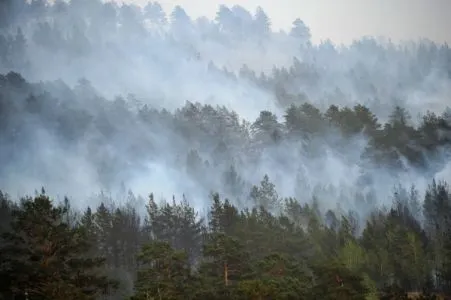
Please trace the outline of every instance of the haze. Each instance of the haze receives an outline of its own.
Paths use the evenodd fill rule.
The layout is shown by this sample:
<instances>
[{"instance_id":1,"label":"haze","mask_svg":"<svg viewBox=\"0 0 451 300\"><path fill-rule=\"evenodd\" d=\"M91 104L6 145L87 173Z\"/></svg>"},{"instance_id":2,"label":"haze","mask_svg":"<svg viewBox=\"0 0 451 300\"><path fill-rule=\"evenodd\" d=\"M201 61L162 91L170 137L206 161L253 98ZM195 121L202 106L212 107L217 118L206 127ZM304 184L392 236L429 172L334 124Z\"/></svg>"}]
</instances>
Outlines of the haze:
<instances>
[{"instance_id":1,"label":"haze","mask_svg":"<svg viewBox=\"0 0 451 300\"><path fill-rule=\"evenodd\" d=\"M299 17L311 28L313 42L317 43L323 40L330 39L335 43L349 44L354 40L366 36L382 36L389 37L394 41L427 38L440 43L451 41L451 2L446 0L342 0L338 1L330 0L248 0L244 1L228 0L167 0L160 2L166 11L170 11L177 5L183 6L189 15L195 17L206 16L213 19L220 4L231 6L240 5L252 12L259 6L270 13L274 29L289 29L293 20ZM143 5L147 1L141 0L126 0L122 2Z\"/></svg>"},{"instance_id":2,"label":"haze","mask_svg":"<svg viewBox=\"0 0 451 300\"><path fill-rule=\"evenodd\" d=\"M451 194L446 182L451 183L451 65L450 24L451 1L346 0L326 1L251 0L218 2L210 0L162 1L116 3L94 0L0 0L0 237L1 299L92 299L95 292L110 294L100 299L163 299L242 299L259 297L275 299L332 299L349 296L355 299L386 299L404 292L451 292L451 215ZM120 290L106 288L101 273L119 279ZM106 265L98 265L96 257L106 257Z\"/></svg>"},{"instance_id":3,"label":"haze","mask_svg":"<svg viewBox=\"0 0 451 300\"><path fill-rule=\"evenodd\" d=\"M380 1L365 5L360 2L304 2L290 6L282 1L269 5L269 1L248 1L239 6L219 6L217 2L163 2L166 15L154 1L143 9L130 5L114 5L97 0L74 0L47 5L42 1L33 1L31 5L15 1L2 7L0 49L1 94L0 189L13 194L23 195L45 186L50 194L69 195L81 207L94 202L89 197L102 191L117 193L130 190L144 197L153 191L158 197L185 196L200 209L209 205L209 193L215 191L243 206L249 205L251 189L267 175L277 189L277 198L294 197L301 202L309 202L314 196L320 198L324 207L356 209L364 215L372 206L390 203L393 187L398 184L407 187L414 183L422 192L433 177L450 180L449 146L444 142L425 140L424 114L428 111L441 118L436 124L449 123L451 51L447 45L428 41L392 43L388 39L446 39L445 13L449 5L444 1L425 7L424 2ZM294 128L286 116L292 104L296 106L291 115ZM316 41L329 38L335 42L312 43L310 32ZM381 127L373 125L371 112L375 114ZM447 137L447 131L441 128L438 137ZM357 40L346 47L336 43ZM389 141L376 141L381 135ZM386 39L372 38L382 34ZM264 10L254 11L259 4Z\"/></svg>"}]
</instances>

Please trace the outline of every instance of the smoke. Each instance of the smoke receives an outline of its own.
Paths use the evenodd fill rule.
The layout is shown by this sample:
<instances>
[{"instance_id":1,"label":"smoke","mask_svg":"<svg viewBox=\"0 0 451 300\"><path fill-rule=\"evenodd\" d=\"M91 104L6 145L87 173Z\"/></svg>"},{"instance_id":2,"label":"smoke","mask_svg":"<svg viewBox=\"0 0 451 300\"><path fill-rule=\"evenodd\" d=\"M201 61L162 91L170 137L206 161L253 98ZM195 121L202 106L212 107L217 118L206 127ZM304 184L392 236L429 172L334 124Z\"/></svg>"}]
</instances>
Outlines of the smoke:
<instances>
[{"instance_id":1,"label":"smoke","mask_svg":"<svg viewBox=\"0 0 451 300\"><path fill-rule=\"evenodd\" d=\"M259 184L266 173L275 185L280 197L294 197L303 202L318 196L324 208L335 208L339 201L341 207L366 213L372 206L391 202L392 186L415 184L421 191L432 178L451 179L451 165L438 163L446 156L445 152L428 158L429 168L420 171L406 163L402 172L387 166L372 166L362 158L368 143L363 134L348 140L333 132L299 141L287 139L279 143L271 143L254 133L249 137L250 126L264 110L273 112L282 123L285 110L290 103L280 103L268 78L278 76L280 86L294 95L301 95L324 112L330 105L351 106L360 103L369 107L383 123L397 105L406 107L413 117L411 121L418 125L418 116L428 110L441 114L446 108L450 88L451 50L427 41L399 44L365 37L349 46L338 47L329 42L312 45L308 28L300 21L290 33L271 31L269 17L263 12L252 14L239 7L219 8L217 20L199 19L193 20L179 7L167 17L156 2L143 7L95 1L74 0L69 3L57 0L51 5L40 1L16 6L8 24L1 29L5 37L9 34L20 51L7 55L0 65L1 72L18 71L31 84L14 91L5 85L2 97L15 105L15 120L7 120L5 125L10 131L19 125L21 137L3 136L0 146L0 188L12 194L24 195L43 185L51 195L72 197L79 208L91 203L91 197L103 189L118 194L124 186L143 197L152 191L159 197L186 196L197 209L204 209L210 192L217 191L245 206L251 185ZM229 190L224 182L232 164L244 186L236 191ZM19 103L27 103L30 94L44 99L37 115L26 111ZM23 47L16 31L19 25L25 41ZM366 202L355 203L362 194Z\"/></svg>"}]
</instances>

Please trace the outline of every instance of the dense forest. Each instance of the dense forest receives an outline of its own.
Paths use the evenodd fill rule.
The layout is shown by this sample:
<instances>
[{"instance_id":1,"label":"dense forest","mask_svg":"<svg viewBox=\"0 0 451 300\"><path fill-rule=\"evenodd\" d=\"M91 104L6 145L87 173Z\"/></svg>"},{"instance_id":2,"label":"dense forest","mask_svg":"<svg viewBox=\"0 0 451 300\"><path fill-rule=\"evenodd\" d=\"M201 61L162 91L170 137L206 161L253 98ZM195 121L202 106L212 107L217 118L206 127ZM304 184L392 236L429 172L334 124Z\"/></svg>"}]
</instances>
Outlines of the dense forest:
<instances>
[{"instance_id":1,"label":"dense forest","mask_svg":"<svg viewBox=\"0 0 451 300\"><path fill-rule=\"evenodd\" d=\"M161 299L439 299L451 296L451 191L447 183L451 178L451 109L447 106L451 84L451 48L426 40L398 43L366 36L350 45L335 45L330 41L313 44L309 27L300 19L294 20L290 32L272 30L270 17L259 7L254 14L239 6L219 8L215 20L190 18L180 5L167 15L158 2L149 2L145 7L94 0L44 1L5 0L0 6L0 299L129 299L134 300Z\"/></svg>"}]
</instances>

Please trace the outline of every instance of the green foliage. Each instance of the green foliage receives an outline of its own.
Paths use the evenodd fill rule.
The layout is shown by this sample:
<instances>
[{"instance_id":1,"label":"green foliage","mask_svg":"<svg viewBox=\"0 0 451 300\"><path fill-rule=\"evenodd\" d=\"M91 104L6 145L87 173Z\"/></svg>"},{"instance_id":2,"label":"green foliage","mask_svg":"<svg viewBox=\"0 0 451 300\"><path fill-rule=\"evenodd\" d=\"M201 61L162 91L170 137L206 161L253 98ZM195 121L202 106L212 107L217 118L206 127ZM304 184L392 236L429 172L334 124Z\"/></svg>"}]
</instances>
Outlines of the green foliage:
<instances>
[{"instance_id":1,"label":"green foliage","mask_svg":"<svg viewBox=\"0 0 451 300\"><path fill-rule=\"evenodd\" d=\"M421 200L418 191L397 187L393 197L393 205L386 210L373 208L368 217L339 209L323 211L321 196L315 192L310 203L301 203L296 197L307 199L306 188L309 174L298 174L294 198L282 199L273 182L276 174L266 174L260 182L246 182L240 171L242 158L259 159L258 153L294 143L307 159L318 156L330 146L340 151L349 149L348 143L363 136L368 143L363 156L366 163L398 171L407 165L420 172L430 167L429 160L448 149L451 142L449 112L441 114L426 112L415 126L408 110L396 104L384 124L366 105L315 107L299 87L308 89L328 77L322 66L294 58L292 67L274 67L272 74L257 74L246 65L241 68L239 76L274 94L285 113L281 121L272 111L261 111L255 120L241 121L237 114L223 107L190 103L173 113L138 105L136 113L127 107L130 102L119 98L112 102L101 99L87 80L80 80L75 89L50 83L30 84L17 72L27 70L27 45L33 43L44 50L69 52L55 57L84 58L95 46L95 38L85 36L100 25L93 16L82 16L83 21L64 34L58 27L58 22L47 17L33 25L30 33L8 26L17 11L13 1L2 1L0 7L0 62L2 70L18 70L0 76L0 133L3 141L16 145L4 155L7 173L13 168L6 161L20 142L34 150L33 125L37 124L53 133L56 140L72 146L83 140L92 150L116 140L129 140L129 132L173 132L190 146L177 151L179 167L199 186L211 188L209 174L219 173L226 199L221 199L220 193L213 193L207 221L200 217L187 199L158 203L150 195L143 218L134 206L116 206L102 193L96 207L86 208L79 219L67 201L59 208L44 194L14 202L8 195L0 193L0 299L23 298L27 292L29 299L123 299L133 295L133 299L326 299L405 299L414 292L422 299L434 299L434 293L451 294L451 197L447 183L432 181ZM119 11L112 7L97 3L99 9L92 9L109 15L97 18L115 30L142 31L143 18L126 18L128 6ZM160 150L146 134L138 134L138 139L125 146L131 164L142 164ZM429 47L427 59L413 60L410 72L429 74L432 57L443 57L444 61L436 60L437 72L449 73L449 47ZM300 20L296 20L291 35L309 55L327 48L328 44L315 48L310 43L310 29ZM111 176L123 170L123 164L92 154L102 182L111 183ZM211 30L242 38L244 26L237 26L227 16L231 11L223 7L218 14L218 28ZM260 42L269 37L271 22L263 10L258 8L253 25ZM150 23L167 24L166 16L157 2L147 5L145 15L151 17ZM176 30L183 29L190 21L184 10L177 6L172 15ZM348 72L358 87L366 70L357 66ZM208 68L230 79L238 79L232 72L217 69L212 63ZM40 1L30 1L37 11L57 8ZM421 51L402 49L395 56L421 56ZM112 36L97 35L100 44L105 44ZM120 294L116 292L117 283L108 277L113 277L120 281ZM409 79L406 84L416 88L418 81ZM344 98L343 92L338 90L331 97ZM95 136L93 143L84 141L85 136ZM384 89L370 83L369 90ZM447 162L437 161L438 169Z\"/></svg>"},{"instance_id":2,"label":"green foliage","mask_svg":"<svg viewBox=\"0 0 451 300\"><path fill-rule=\"evenodd\" d=\"M167 242L154 242L144 246L138 257L140 266L138 272L137 279L135 283L135 294L132 298L133 300L162 299L174 300L181 299L187 299L193 291L189 291L192 279L189 262L186 254L182 251L173 250Z\"/></svg>"},{"instance_id":3,"label":"green foliage","mask_svg":"<svg viewBox=\"0 0 451 300\"><path fill-rule=\"evenodd\" d=\"M11 230L2 235L2 246L0 250L2 254L1 277L6 279L7 286L2 285L5 294L13 296L21 295L25 292L33 299L94 299L114 283L101 274L105 259L87 255L93 245L88 242L86 229L81 226L71 227L63 221L66 212L64 208L54 206L51 201L44 193L34 198L22 199L20 207L13 210L12 215Z\"/></svg>"},{"instance_id":4,"label":"green foliage","mask_svg":"<svg viewBox=\"0 0 451 300\"><path fill-rule=\"evenodd\" d=\"M366 299L368 292L368 290L364 283L363 277L353 272L340 263L335 262L323 262L315 264L312 267L314 274L313 282L314 284L311 290L309 299L362 299Z\"/></svg>"},{"instance_id":5,"label":"green foliage","mask_svg":"<svg viewBox=\"0 0 451 300\"><path fill-rule=\"evenodd\" d=\"M253 189L256 203L275 196L280 204L280 209L273 213L263 206L240 210L227 199L222 200L218 193L212 194L212 202L207 221L200 218L187 200L157 203L151 193L147 206L147 213L143 223L130 204L116 208L103 194L101 203L94 212L88 207L82 215L69 212L71 206L68 199L58 207L43 193L33 198L25 198L15 205L6 194L1 194L2 234L0 276L3 284L0 293L3 298L19 297L26 293L33 299L88 299L95 299L104 294L111 298L154 299L364 299L406 299L415 294L420 299L435 299L435 293L449 293L451 234L451 197L446 183L433 181L426 192L422 212L424 223L418 220L418 194L414 188L408 191L398 186L393 193L393 206L389 209L372 211L360 233L357 215L353 212L327 211L323 213L316 199L303 205L293 198L281 200L266 175L260 186ZM117 282L105 277L106 273L120 281L121 293L115 293ZM129 194L129 201L134 201L134 196Z\"/></svg>"}]
</instances>

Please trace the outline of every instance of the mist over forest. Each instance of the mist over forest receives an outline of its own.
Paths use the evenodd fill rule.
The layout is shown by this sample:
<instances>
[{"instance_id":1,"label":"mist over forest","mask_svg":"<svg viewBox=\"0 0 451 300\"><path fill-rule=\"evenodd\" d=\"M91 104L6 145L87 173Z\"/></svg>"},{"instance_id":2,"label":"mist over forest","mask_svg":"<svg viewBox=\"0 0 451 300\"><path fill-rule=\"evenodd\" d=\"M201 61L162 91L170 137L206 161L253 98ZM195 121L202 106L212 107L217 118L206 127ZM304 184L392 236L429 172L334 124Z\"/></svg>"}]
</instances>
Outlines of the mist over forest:
<instances>
[{"instance_id":1,"label":"mist over forest","mask_svg":"<svg viewBox=\"0 0 451 300\"><path fill-rule=\"evenodd\" d=\"M349 45L337 45L330 41L313 44L308 24L297 18L288 32L271 29L271 13L260 9L250 12L240 6L219 6L215 19L191 18L180 5L167 14L158 2L150 2L143 7L97 0L45 1L8 0L0 2L0 182L1 198L12 207L23 197L36 194L38 200L52 198L66 205L78 220L87 208L109 210L104 206L127 207L137 214L137 228L150 212L149 193L157 215L159 200L179 201L199 213L196 226L208 219L213 198L220 207L221 199L238 211L260 207L274 218L285 215L294 222L287 207L304 209L330 227L330 212L354 224L351 235L356 244L376 211L387 217L386 210L402 203L415 224L419 240L434 237L425 224L446 211L451 217L451 197L445 201L429 215L424 210L433 195L450 196L445 182L451 180L450 146L451 142L451 50L448 45L425 40L394 43L388 38L363 37ZM437 291L447 291L451 283L437 279L439 267L422 262L415 279L397 282L405 291L420 290L432 275ZM367 271L375 291L388 283ZM434 245L435 260L444 263L444 253L435 253L446 244ZM136 278L130 275L126 294L130 294ZM138 247L126 255L134 258ZM109 262L116 268L125 262ZM198 262L196 251L190 259ZM447 226L440 222L443 234Z\"/></svg>"},{"instance_id":2,"label":"mist over forest","mask_svg":"<svg viewBox=\"0 0 451 300\"><path fill-rule=\"evenodd\" d=\"M369 140L364 127L372 124L353 124L352 134L340 132L331 123L331 104L345 111L361 105L370 110L367 117L376 118L381 126L391 121L397 105L405 111L406 125L419 130L428 111L447 119L451 56L448 46L425 41L397 44L365 37L349 46L334 45L331 41L311 45L309 27L300 20L294 20L291 32L272 32L270 16L261 9L251 13L239 6L219 8L215 20L203 18L192 20L180 6L167 15L157 2L141 7L108 2L76 0L69 3L57 0L52 6L44 1L32 1L29 5L17 0L5 5L0 42L2 82L2 129L0 187L13 195L28 193L44 185L51 194L74 197L78 203L103 190L117 194L120 186L146 197L150 190L161 196L185 194L197 207L202 206L210 191L214 191L245 202L250 186L257 184L267 173L282 197L295 196L304 202L317 192L326 194L322 198L329 208L335 206L338 194L375 193L377 203L385 203L396 183L408 186L416 183L422 190L433 176L445 180L450 174L446 161L447 145L441 145L431 151L419 145L401 145L388 150L396 153L394 161L382 164L364 159ZM236 195L224 189L224 176L231 168L235 169L246 187ZM400 147L408 147L421 158L412 161ZM286 117L287 108L295 104L291 119ZM8 72L20 73L15 84ZM293 134L292 122L303 134ZM353 208L353 203L342 203L347 208Z\"/></svg>"}]
</instances>

